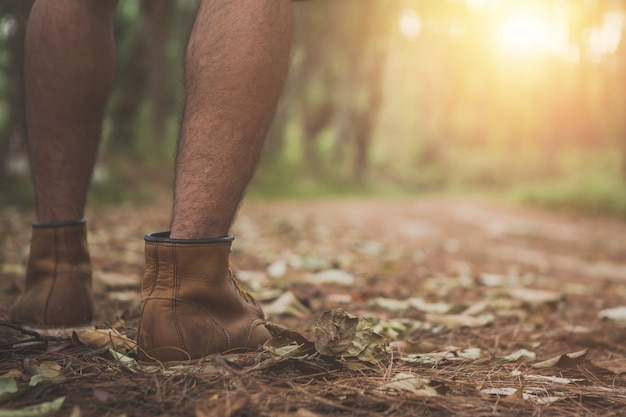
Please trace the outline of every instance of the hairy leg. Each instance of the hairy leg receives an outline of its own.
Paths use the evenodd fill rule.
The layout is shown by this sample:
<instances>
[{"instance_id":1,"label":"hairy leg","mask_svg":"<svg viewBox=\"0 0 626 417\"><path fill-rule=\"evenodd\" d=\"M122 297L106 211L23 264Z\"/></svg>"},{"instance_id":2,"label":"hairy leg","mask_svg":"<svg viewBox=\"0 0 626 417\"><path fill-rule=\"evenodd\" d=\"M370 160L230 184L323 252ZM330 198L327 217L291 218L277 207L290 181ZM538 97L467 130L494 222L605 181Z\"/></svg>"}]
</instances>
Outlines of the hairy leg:
<instances>
[{"instance_id":1,"label":"hairy leg","mask_svg":"<svg viewBox=\"0 0 626 417\"><path fill-rule=\"evenodd\" d=\"M227 235L246 187L253 173L278 100L287 71L291 38L291 10L289 0L203 0L188 45L186 60L186 103L177 155L174 206L170 237L182 239L221 237Z\"/></svg>"},{"instance_id":2,"label":"hairy leg","mask_svg":"<svg viewBox=\"0 0 626 417\"><path fill-rule=\"evenodd\" d=\"M34 4L29 20L25 43L25 55L24 70L29 151L37 201L37 220L42 223L75 220L83 218L86 197L96 157L104 108L113 80L114 62L113 15L117 0L39 0Z\"/></svg>"}]
</instances>

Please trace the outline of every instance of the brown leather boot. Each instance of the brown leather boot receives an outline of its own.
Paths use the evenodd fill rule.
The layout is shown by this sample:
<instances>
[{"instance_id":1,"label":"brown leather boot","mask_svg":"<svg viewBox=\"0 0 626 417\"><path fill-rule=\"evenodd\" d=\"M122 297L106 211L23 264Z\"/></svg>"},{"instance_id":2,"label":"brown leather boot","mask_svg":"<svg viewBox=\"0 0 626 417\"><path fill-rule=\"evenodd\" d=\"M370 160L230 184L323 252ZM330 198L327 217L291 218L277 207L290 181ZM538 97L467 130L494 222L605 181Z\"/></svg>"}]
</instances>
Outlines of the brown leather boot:
<instances>
[{"instance_id":1,"label":"brown leather boot","mask_svg":"<svg viewBox=\"0 0 626 417\"><path fill-rule=\"evenodd\" d=\"M9 312L11 322L39 327L71 327L89 325L93 318L92 277L91 265L87 242L87 234L85 221L44 224L33 224L30 249L23 292Z\"/></svg>"},{"instance_id":2,"label":"brown leather boot","mask_svg":"<svg viewBox=\"0 0 626 417\"><path fill-rule=\"evenodd\" d=\"M142 284L142 309L138 332L139 359L143 361L184 361L201 358L211 354L241 348L255 349L269 338L269 333L264 326L265 322L263 312L250 295L240 289L231 271L229 259L232 237L201 240L169 239L169 232L157 232L145 236L146 271Z\"/></svg>"}]
</instances>

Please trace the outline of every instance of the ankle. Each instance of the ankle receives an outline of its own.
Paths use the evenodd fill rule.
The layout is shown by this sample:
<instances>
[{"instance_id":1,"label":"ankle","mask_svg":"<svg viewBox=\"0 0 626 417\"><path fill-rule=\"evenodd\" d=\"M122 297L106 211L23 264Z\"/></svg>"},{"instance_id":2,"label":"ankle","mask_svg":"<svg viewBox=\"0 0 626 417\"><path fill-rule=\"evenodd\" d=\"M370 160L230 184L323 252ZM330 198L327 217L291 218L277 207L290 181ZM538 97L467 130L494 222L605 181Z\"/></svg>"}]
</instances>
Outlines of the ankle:
<instances>
[{"instance_id":1,"label":"ankle","mask_svg":"<svg viewBox=\"0 0 626 417\"><path fill-rule=\"evenodd\" d=\"M35 228L56 228L70 226L74 226L85 225L86 221L84 217L77 220L65 220L45 221L41 221L33 222L32 226Z\"/></svg>"}]
</instances>

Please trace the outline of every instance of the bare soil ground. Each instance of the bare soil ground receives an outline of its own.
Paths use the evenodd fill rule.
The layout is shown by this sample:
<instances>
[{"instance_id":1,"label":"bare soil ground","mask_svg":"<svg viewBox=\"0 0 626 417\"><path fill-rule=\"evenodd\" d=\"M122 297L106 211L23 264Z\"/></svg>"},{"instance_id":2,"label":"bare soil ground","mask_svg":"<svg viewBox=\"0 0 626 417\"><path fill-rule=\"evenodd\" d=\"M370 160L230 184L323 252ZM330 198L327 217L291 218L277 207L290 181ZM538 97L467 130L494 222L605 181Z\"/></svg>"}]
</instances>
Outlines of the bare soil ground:
<instances>
[{"instance_id":1,"label":"bare soil ground","mask_svg":"<svg viewBox=\"0 0 626 417\"><path fill-rule=\"evenodd\" d=\"M109 348L85 347L69 340L52 342L0 325L0 414L58 400L60 416L325 416L451 416L626 416L626 320L617 308L626 305L626 223L616 220L455 199L428 200L300 202L248 202L243 208L234 227L233 267L240 281L261 301L270 320L294 330L312 342L316 340L315 325L323 312L337 308L367 319L387 340L389 357L378 361L291 351L285 337L257 352L216 355L197 365L173 369L137 367L114 358ZM134 339L139 313L139 287L143 266L143 233L164 228L168 223L168 205L100 207L87 213L97 309L96 328L113 329ZM20 289L33 213L5 207L0 212L0 315L3 319Z\"/></svg>"}]
</instances>

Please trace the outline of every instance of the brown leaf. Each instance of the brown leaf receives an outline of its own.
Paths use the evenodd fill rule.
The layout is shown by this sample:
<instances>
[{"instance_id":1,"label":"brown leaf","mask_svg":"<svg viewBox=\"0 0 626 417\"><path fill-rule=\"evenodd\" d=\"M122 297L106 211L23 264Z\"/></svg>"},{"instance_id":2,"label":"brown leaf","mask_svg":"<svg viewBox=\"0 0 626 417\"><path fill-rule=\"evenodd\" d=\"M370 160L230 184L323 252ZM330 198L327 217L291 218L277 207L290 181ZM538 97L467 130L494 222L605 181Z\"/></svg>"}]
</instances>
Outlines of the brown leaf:
<instances>
[{"instance_id":1,"label":"brown leaf","mask_svg":"<svg viewBox=\"0 0 626 417\"><path fill-rule=\"evenodd\" d=\"M448 389L443 383L434 380L423 378L413 374L401 372L393 376L390 382L386 383L379 388L382 391L407 391L417 395L429 397L447 393Z\"/></svg>"},{"instance_id":2,"label":"brown leaf","mask_svg":"<svg viewBox=\"0 0 626 417\"><path fill-rule=\"evenodd\" d=\"M131 353L135 353L137 348L136 342L123 335L114 329L95 329L91 330L77 330L72 333L72 340L75 345L88 347L92 349L98 349L108 347L116 351L121 352L126 354Z\"/></svg>"},{"instance_id":3,"label":"brown leaf","mask_svg":"<svg viewBox=\"0 0 626 417\"><path fill-rule=\"evenodd\" d=\"M524 393L524 388L522 385L522 387L518 389L512 394L503 399L502 402L507 404L510 405L523 405L525 404Z\"/></svg>"},{"instance_id":4,"label":"brown leaf","mask_svg":"<svg viewBox=\"0 0 626 417\"><path fill-rule=\"evenodd\" d=\"M384 337L373 331L373 325L364 318L351 315L341 309L335 309L324 312L316 324L315 331L315 348L322 355L343 359L346 367L351 370L357 370L368 369L388 359L390 355L387 349L387 343Z\"/></svg>"},{"instance_id":5,"label":"brown leaf","mask_svg":"<svg viewBox=\"0 0 626 417\"><path fill-rule=\"evenodd\" d=\"M622 374L626 373L626 358L619 358L617 359L608 360L600 362L595 362L594 365L598 367L609 371L615 374Z\"/></svg>"},{"instance_id":6,"label":"brown leaf","mask_svg":"<svg viewBox=\"0 0 626 417\"><path fill-rule=\"evenodd\" d=\"M287 291L270 304L263 307L264 312L269 315L278 316L290 316L300 318L307 316L311 313L308 307L303 304L292 291Z\"/></svg>"},{"instance_id":7,"label":"brown leaf","mask_svg":"<svg viewBox=\"0 0 626 417\"><path fill-rule=\"evenodd\" d=\"M318 352L327 356L339 356L345 353L352 343L356 335L359 318L349 314L341 309L335 309L324 312L316 324L315 331L315 346Z\"/></svg>"},{"instance_id":8,"label":"brown leaf","mask_svg":"<svg viewBox=\"0 0 626 417\"><path fill-rule=\"evenodd\" d=\"M554 367L561 368L568 368L575 367L585 362L589 349L586 349L581 351L565 354L540 362L533 364L532 367L537 369L541 369Z\"/></svg>"}]
</instances>

